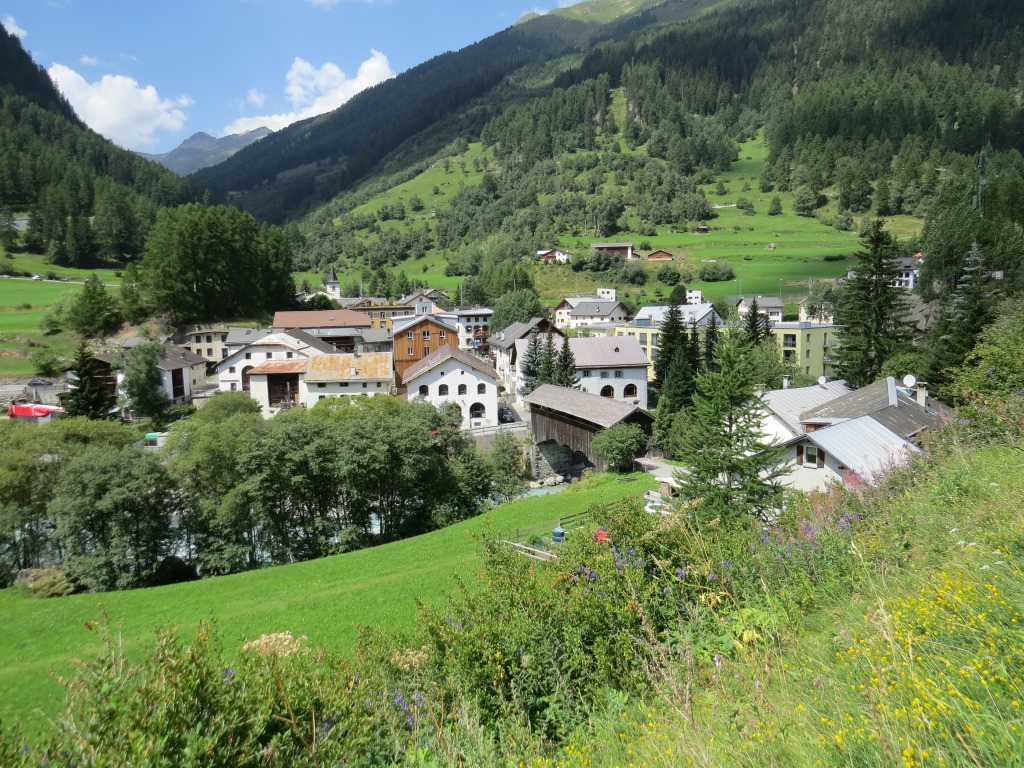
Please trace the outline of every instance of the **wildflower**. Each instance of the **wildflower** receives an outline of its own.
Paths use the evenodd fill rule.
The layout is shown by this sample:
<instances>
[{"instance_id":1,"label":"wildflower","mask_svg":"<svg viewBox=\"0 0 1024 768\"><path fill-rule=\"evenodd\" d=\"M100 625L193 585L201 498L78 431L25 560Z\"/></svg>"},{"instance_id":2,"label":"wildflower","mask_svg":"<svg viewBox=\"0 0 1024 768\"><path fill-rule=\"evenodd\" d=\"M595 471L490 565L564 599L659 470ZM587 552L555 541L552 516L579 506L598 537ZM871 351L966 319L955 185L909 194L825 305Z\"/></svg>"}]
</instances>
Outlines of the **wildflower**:
<instances>
[{"instance_id":1,"label":"wildflower","mask_svg":"<svg viewBox=\"0 0 1024 768\"><path fill-rule=\"evenodd\" d=\"M707 576L707 580L713 582L717 581L717 576L713 573L709 573Z\"/></svg>"},{"instance_id":2,"label":"wildflower","mask_svg":"<svg viewBox=\"0 0 1024 768\"><path fill-rule=\"evenodd\" d=\"M723 668L723 658L720 654L713 655L713 661L717 669L721 672Z\"/></svg>"},{"instance_id":3,"label":"wildflower","mask_svg":"<svg viewBox=\"0 0 1024 768\"><path fill-rule=\"evenodd\" d=\"M226 668L223 673L222 683L228 683L234 676L234 670L231 668Z\"/></svg>"},{"instance_id":4,"label":"wildflower","mask_svg":"<svg viewBox=\"0 0 1024 768\"><path fill-rule=\"evenodd\" d=\"M686 569L684 568L679 568L676 572L677 577L681 580L685 578L686 573Z\"/></svg>"}]
</instances>

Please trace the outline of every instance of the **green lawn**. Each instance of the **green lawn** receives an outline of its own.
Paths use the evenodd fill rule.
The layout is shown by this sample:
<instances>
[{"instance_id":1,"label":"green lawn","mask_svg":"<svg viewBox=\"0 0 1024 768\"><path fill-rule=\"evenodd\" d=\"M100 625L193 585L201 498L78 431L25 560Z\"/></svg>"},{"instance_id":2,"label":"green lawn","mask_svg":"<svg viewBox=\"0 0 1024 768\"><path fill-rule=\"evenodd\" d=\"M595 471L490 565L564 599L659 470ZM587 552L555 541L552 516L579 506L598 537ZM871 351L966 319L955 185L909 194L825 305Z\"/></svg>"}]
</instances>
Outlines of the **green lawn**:
<instances>
[{"instance_id":1,"label":"green lawn","mask_svg":"<svg viewBox=\"0 0 1024 768\"><path fill-rule=\"evenodd\" d=\"M299 564L161 588L40 600L17 590L0 590L0 613L4 618L3 641L0 645L0 689L7 694L0 699L0 720L31 713L38 708L48 715L57 713L63 694L53 674L68 674L73 658L89 659L100 650L96 636L86 629L86 622L98 619L105 610L114 625L120 625L125 649L137 656L151 643L154 628L166 624L188 631L203 619L214 619L228 643L266 633L289 630L296 635L307 635L314 644L344 651L354 647L358 625L409 628L414 621L416 600L438 601L453 589L456 576L468 577L478 568L479 535L488 530L498 531L548 521L622 498L635 497L656 485L652 476L637 474L634 482L621 482L609 474L560 493L526 499L500 507L478 518L426 535L375 548Z\"/></svg>"}]
</instances>

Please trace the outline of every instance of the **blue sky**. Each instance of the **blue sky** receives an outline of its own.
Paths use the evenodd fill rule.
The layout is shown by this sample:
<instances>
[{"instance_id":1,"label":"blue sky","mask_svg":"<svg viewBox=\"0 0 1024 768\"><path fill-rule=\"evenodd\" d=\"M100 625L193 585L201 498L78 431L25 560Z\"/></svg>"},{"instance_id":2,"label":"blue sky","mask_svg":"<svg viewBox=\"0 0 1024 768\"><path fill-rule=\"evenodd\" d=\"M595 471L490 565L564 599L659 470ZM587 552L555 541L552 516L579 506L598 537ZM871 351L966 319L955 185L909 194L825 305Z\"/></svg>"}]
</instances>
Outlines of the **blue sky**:
<instances>
[{"instance_id":1,"label":"blue sky","mask_svg":"<svg viewBox=\"0 0 1024 768\"><path fill-rule=\"evenodd\" d=\"M575 0L238 0L0 0L0 22L18 37L37 63L46 69L87 125L123 147L146 152L166 152L199 130L218 137L265 125L275 130L300 119L331 110L364 89L446 51L457 50L509 26L526 13L575 4Z\"/></svg>"}]
</instances>

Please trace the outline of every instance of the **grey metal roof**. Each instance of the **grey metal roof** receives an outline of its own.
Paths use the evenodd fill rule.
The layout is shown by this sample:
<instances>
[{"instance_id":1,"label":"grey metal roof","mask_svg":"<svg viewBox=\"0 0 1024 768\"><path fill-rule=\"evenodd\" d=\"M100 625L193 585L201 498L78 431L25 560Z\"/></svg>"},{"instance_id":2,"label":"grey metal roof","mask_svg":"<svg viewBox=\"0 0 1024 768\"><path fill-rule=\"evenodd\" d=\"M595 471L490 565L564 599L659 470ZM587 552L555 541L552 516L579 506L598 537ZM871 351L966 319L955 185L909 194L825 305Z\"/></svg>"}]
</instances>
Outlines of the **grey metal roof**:
<instances>
[{"instance_id":1,"label":"grey metal roof","mask_svg":"<svg viewBox=\"0 0 1024 768\"><path fill-rule=\"evenodd\" d=\"M834 457L847 468L868 479L893 466L903 465L912 453L919 453L920 449L887 428L870 416L861 416L832 426L809 433L803 436Z\"/></svg>"},{"instance_id":2,"label":"grey metal roof","mask_svg":"<svg viewBox=\"0 0 1024 768\"><path fill-rule=\"evenodd\" d=\"M516 341L528 335L532 328L540 324L545 318L536 317L527 322L520 322L514 323L499 331L491 335L488 339L488 343L492 348L507 349L515 345ZM552 327L551 330L555 336L563 336L562 332Z\"/></svg>"},{"instance_id":3,"label":"grey metal roof","mask_svg":"<svg viewBox=\"0 0 1024 768\"><path fill-rule=\"evenodd\" d=\"M853 391L842 381L829 381L822 385L818 384L812 386L773 390L763 393L761 397L767 409L782 421L795 436L804 432L801 424L801 415Z\"/></svg>"},{"instance_id":4,"label":"grey metal roof","mask_svg":"<svg viewBox=\"0 0 1024 768\"><path fill-rule=\"evenodd\" d=\"M283 334L291 337L312 348L324 353L329 354L336 353L337 351L334 346L304 331L297 329L291 329L283 332Z\"/></svg>"},{"instance_id":5,"label":"grey metal roof","mask_svg":"<svg viewBox=\"0 0 1024 768\"><path fill-rule=\"evenodd\" d=\"M743 297L737 302L737 306L742 305L746 308L750 307L752 303L756 300L759 308L764 309L772 308L773 309L780 309L784 308L784 303L780 298L773 296L758 296L754 297Z\"/></svg>"},{"instance_id":6,"label":"grey metal roof","mask_svg":"<svg viewBox=\"0 0 1024 768\"><path fill-rule=\"evenodd\" d=\"M594 424L602 428L606 428L616 425L636 413L643 414L649 418L649 414L642 408L623 402L576 390L545 384L523 399L532 407L541 407L567 414Z\"/></svg>"},{"instance_id":7,"label":"grey metal roof","mask_svg":"<svg viewBox=\"0 0 1024 768\"><path fill-rule=\"evenodd\" d=\"M386 328L375 329L367 329L359 331L359 336L364 343L380 343L392 340L392 333Z\"/></svg>"},{"instance_id":8,"label":"grey metal roof","mask_svg":"<svg viewBox=\"0 0 1024 768\"><path fill-rule=\"evenodd\" d=\"M631 336L599 336L569 338L570 348L576 361L577 369L646 367L650 365L650 361L636 338ZM521 338L516 341L517 356L522 356L525 352L530 339ZM556 353L561 350L564 338L557 334L553 334L553 346ZM546 335L540 339L542 347L546 344Z\"/></svg>"},{"instance_id":9,"label":"grey metal roof","mask_svg":"<svg viewBox=\"0 0 1024 768\"><path fill-rule=\"evenodd\" d=\"M441 347L431 354L409 367L402 376L403 383L407 384L418 376L450 360L454 360L468 366L497 381L497 374L492 366L481 359L452 345L447 345Z\"/></svg>"},{"instance_id":10,"label":"grey metal roof","mask_svg":"<svg viewBox=\"0 0 1024 768\"><path fill-rule=\"evenodd\" d=\"M619 301L603 300L584 300L575 305L570 314L576 317L585 316L589 317L594 316L606 317L611 315L618 307L622 306L625 311L625 307Z\"/></svg>"},{"instance_id":11,"label":"grey metal roof","mask_svg":"<svg viewBox=\"0 0 1024 768\"><path fill-rule=\"evenodd\" d=\"M905 438L913 436L925 429L940 429L945 419L936 411L922 406L914 399L900 392L893 377L888 377L800 414L801 421L807 423L833 423L869 415L886 428Z\"/></svg>"},{"instance_id":12,"label":"grey metal roof","mask_svg":"<svg viewBox=\"0 0 1024 768\"><path fill-rule=\"evenodd\" d=\"M270 329L254 328L232 327L228 329L227 338L225 342L228 345L251 344L267 336L272 332Z\"/></svg>"},{"instance_id":13,"label":"grey metal roof","mask_svg":"<svg viewBox=\"0 0 1024 768\"><path fill-rule=\"evenodd\" d=\"M725 322L710 303L678 305L684 326L695 322L700 326L708 325L713 313L719 326L724 326ZM651 326L660 326L664 321L670 307L666 305L641 307L634 318L632 323L638 327Z\"/></svg>"}]
</instances>

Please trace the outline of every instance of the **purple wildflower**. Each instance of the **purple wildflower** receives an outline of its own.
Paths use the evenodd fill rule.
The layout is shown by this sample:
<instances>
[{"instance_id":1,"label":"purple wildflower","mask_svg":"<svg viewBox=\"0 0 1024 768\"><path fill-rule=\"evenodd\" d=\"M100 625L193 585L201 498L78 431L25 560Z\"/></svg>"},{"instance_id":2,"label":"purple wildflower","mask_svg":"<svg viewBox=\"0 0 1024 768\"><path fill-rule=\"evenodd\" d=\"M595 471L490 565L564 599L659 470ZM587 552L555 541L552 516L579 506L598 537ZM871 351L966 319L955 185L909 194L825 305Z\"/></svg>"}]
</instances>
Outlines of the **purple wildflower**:
<instances>
[{"instance_id":1,"label":"purple wildflower","mask_svg":"<svg viewBox=\"0 0 1024 768\"><path fill-rule=\"evenodd\" d=\"M718 671L721 672L723 669L723 658L720 654L713 655L713 661Z\"/></svg>"}]
</instances>

